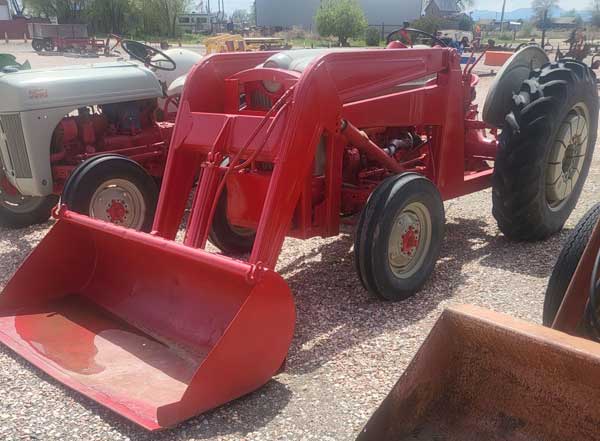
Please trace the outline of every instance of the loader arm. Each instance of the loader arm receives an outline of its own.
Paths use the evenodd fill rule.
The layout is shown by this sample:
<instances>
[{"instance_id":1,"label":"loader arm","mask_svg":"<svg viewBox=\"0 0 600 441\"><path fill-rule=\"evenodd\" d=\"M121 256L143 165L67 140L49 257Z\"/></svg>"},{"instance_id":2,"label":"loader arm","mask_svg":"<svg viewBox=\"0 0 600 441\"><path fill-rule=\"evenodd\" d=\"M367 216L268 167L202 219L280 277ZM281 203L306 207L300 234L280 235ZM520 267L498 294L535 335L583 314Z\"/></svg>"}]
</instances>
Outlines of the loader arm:
<instances>
[{"instance_id":1,"label":"loader arm","mask_svg":"<svg viewBox=\"0 0 600 441\"><path fill-rule=\"evenodd\" d=\"M302 209L301 195L306 194L318 144L324 136L328 141L327 150L332 151L349 142L342 129L345 120L358 127L396 125L414 125L422 121L439 127L441 142L454 144L435 172L442 190L451 198L460 192L464 179L463 151L464 123L462 116L462 72L453 51L437 49L335 52L319 56L300 74L269 69L253 69L225 78L233 61L243 60L243 55L206 59L191 72L182 98L153 233L172 240L175 236L194 177L202 170L188 229L187 245L204 249L209 230L216 198L220 197L223 177L227 172L220 162L244 149L241 160L252 158L273 164L264 201L254 202L262 207L257 229L255 244L248 263L274 269L286 234L289 230L296 209ZM238 104L241 85L258 80L280 82L287 89L294 88L288 107L279 120L273 121L274 115L242 110ZM437 84L413 86L407 91L402 85L440 74L442 79ZM264 130L249 142L264 117L272 124L266 140ZM332 160L328 165L330 175L341 169L341 164ZM217 97L200 90L212 89L219 92ZM435 147L439 152L448 152L446 145ZM330 200L334 198L335 187L334 183L330 188ZM439 108L440 112L426 112L429 106Z\"/></svg>"}]
</instances>

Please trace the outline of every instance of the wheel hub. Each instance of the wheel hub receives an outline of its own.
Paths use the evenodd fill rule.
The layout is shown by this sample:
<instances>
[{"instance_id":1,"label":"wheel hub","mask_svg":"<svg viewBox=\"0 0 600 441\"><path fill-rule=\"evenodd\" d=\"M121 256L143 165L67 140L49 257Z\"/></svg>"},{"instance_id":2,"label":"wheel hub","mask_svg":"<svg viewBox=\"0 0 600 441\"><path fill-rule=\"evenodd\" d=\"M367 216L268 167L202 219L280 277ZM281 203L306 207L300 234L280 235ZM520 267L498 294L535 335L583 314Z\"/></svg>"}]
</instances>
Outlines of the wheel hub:
<instances>
[{"instance_id":1,"label":"wheel hub","mask_svg":"<svg viewBox=\"0 0 600 441\"><path fill-rule=\"evenodd\" d=\"M412 203L407 206L397 217L392 228L389 239L388 248L388 259L390 268L396 277L403 278L410 277L414 272L418 270L429 246L431 238L431 220L429 212L425 206L420 203Z\"/></svg>"},{"instance_id":2,"label":"wheel hub","mask_svg":"<svg viewBox=\"0 0 600 441\"><path fill-rule=\"evenodd\" d=\"M110 203L106 211L109 218L110 222L117 224L123 224L126 220L128 213L126 202L122 200L115 200L113 199Z\"/></svg>"},{"instance_id":3,"label":"wheel hub","mask_svg":"<svg viewBox=\"0 0 600 441\"><path fill-rule=\"evenodd\" d=\"M417 248L419 243L418 229L415 228L411 225L406 232L402 237L402 250L401 248L402 253L406 255L411 256Z\"/></svg>"},{"instance_id":4,"label":"wheel hub","mask_svg":"<svg viewBox=\"0 0 600 441\"><path fill-rule=\"evenodd\" d=\"M580 176L585 160L587 149L589 112L584 104L579 104L574 107L560 127L548 160L546 168L546 198L551 209L558 209L569 197L575 188Z\"/></svg>"},{"instance_id":5,"label":"wheel hub","mask_svg":"<svg viewBox=\"0 0 600 441\"><path fill-rule=\"evenodd\" d=\"M390 240L390 248L389 257L390 263L393 268L405 268L411 261L415 254L419 244L419 233L421 229L421 224L418 216L414 213L405 211L399 215L394 226Z\"/></svg>"},{"instance_id":6,"label":"wheel hub","mask_svg":"<svg viewBox=\"0 0 600 441\"><path fill-rule=\"evenodd\" d=\"M91 217L122 226L139 230L143 227L146 214L146 205L145 200L141 192L136 185L129 181L124 179L111 179L100 185L93 195L90 201L89 213Z\"/></svg>"}]
</instances>

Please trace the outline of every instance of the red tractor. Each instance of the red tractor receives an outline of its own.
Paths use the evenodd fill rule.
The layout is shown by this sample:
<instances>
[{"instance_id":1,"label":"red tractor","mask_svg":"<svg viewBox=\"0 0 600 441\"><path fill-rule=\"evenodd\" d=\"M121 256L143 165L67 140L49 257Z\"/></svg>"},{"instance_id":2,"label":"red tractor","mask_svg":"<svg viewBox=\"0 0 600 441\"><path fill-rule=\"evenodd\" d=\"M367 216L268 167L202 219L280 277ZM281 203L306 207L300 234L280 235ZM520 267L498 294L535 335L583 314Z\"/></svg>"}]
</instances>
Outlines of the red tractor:
<instances>
[{"instance_id":1,"label":"red tractor","mask_svg":"<svg viewBox=\"0 0 600 441\"><path fill-rule=\"evenodd\" d=\"M478 80L470 65L461 70L459 54L432 38L432 48L404 48L394 41L390 50L295 51L278 53L231 53L209 56L196 65L187 77L171 142L152 233L139 232L84 216L63 205L55 212L58 221L0 295L0 340L55 378L150 430L166 427L251 392L267 382L282 367L293 335L295 312L291 290L274 269L286 236L301 238L338 236L341 223L357 219L354 251L358 276L367 290L386 300L406 299L421 288L434 269L444 235L444 201L493 186L494 214L504 235L517 240L539 240L562 228L577 201L589 168L597 134L598 98L594 73L585 65L568 59L551 65L542 50L530 47L515 55L492 89L493 104L486 106L483 122L473 101ZM211 254L204 249L209 238L226 254ZM175 240L184 219L186 229L182 244ZM189 216L183 217L191 194L194 198ZM226 256L249 252L246 260Z\"/></svg>"},{"instance_id":2,"label":"red tractor","mask_svg":"<svg viewBox=\"0 0 600 441\"><path fill-rule=\"evenodd\" d=\"M242 65L215 81L210 93L192 87L184 92L182 114L178 119L154 229L159 236L174 239L194 176L203 171L188 226L185 245L203 248L207 238L227 254L251 253L250 261L274 268L285 235L301 238L336 236L340 225L359 215L354 249L357 271L365 288L384 299L403 300L421 288L432 272L440 250L444 228L444 201L493 186L493 212L504 235L516 240L541 240L560 230L575 206L588 172L596 138L598 104L595 77L590 69L575 60L541 66L548 59L541 49L528 46L510 62L492 87L485 113L487 122L479 120L477 106L473 103L478 79L469 65L461 72L456 52L439 46L429 49L321 53L296 51L272 56L259 68L243 64L244 57L199 65L189 76L198 83L218 74L211 72L222 63ZM528 72L532 62L542 68Z\"/></svg>"}]
</instances>

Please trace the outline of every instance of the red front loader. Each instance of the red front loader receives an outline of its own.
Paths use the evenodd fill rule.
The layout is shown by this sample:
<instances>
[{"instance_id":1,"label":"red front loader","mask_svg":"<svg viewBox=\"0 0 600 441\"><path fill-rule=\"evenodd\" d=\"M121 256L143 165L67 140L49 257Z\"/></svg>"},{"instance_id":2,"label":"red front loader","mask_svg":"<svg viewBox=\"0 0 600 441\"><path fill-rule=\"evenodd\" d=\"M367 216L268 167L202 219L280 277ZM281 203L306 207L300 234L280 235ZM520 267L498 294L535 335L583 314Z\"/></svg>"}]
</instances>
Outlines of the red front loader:
<instances>
[{"instance_id":1,"label":"red front loader","mask_svg":"<svg viewBox=\"0 0 600 441\"><path fill-rule=\"evenodd\" d=\"M137 232L79 215L62 206L57 213L57 224L19 270L0 296L0 340L55 378L148 429L166 427L251 392L267 382L282 366L293 334L295 315L291 290L274 269L286 235L300 238L337 236L341 222L350 222L359 215L355 252L359 277L366 289L386 299L404 299L420 288L433 270L443 236L444 214L442 201L490 187L496 164L494 206L502 230L511 237L533 239L547 236L561 227L579 196L595 140L598 105L594 77L585 66L571 62L539 69L520 91L503 133L499 152L495 128L477 119L477 108L472 103L477 77L460 69L458 54L452 49L438 47L421 49L219 54L202 60L189 74L181 101L152 234ZM568 189L544 181L559 169L543 150L566 157L556 139L564 122L583 124L570 133L573 153L564 176ZM208 238L227 253L250 251L246 261L204 251ZM191 193L193 200L182 243L175 240ZM524 141L530 144L519 165L514 165ZM533 179L536 185L524 192L524 184Z\"/></svg>"}]
</instances>

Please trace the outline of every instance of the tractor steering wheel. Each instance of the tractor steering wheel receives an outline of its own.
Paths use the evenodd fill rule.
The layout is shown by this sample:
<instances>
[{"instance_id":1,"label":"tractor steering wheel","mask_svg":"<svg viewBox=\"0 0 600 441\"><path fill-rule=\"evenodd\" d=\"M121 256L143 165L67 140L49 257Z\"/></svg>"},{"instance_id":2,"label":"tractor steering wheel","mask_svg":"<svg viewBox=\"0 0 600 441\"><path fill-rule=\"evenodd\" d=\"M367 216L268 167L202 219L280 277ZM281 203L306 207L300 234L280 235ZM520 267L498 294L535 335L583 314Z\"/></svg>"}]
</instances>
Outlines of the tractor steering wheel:
<instances>
[{"instance_id":1,"label":"tractor steering wheel","mask_svg":"<svg viewBox=\"0 0 600 441\"><path fill-rule=\"evenodd\" d=\"M447 47L447 44L445 43L437 37L424 31L418 29L410 28L401 28L393 31L388 35L386 40L386 44L388 44L395 40L395 36L398 34L403 37L408 41L402 43L408 43L408 46L413 47L413 43L412 39L409 34L415 34L427 37L432 40L432 47L435 43L443 47Z\"/></svg>"},{"instance_id":2,"label":"tractor steering wheel","mask_svg":"<svg viewBox=\"0 0 600 441\"><path fill-rule=\"evenodd\" d=\"M141 62L146 66L158 70L173 71L177 68L175 61L163 52L148 45L132 40L122 40L121 43L123 50L133 58ZM159 58L155 58L158 54Z\"/></svg>"}]
</instances>

